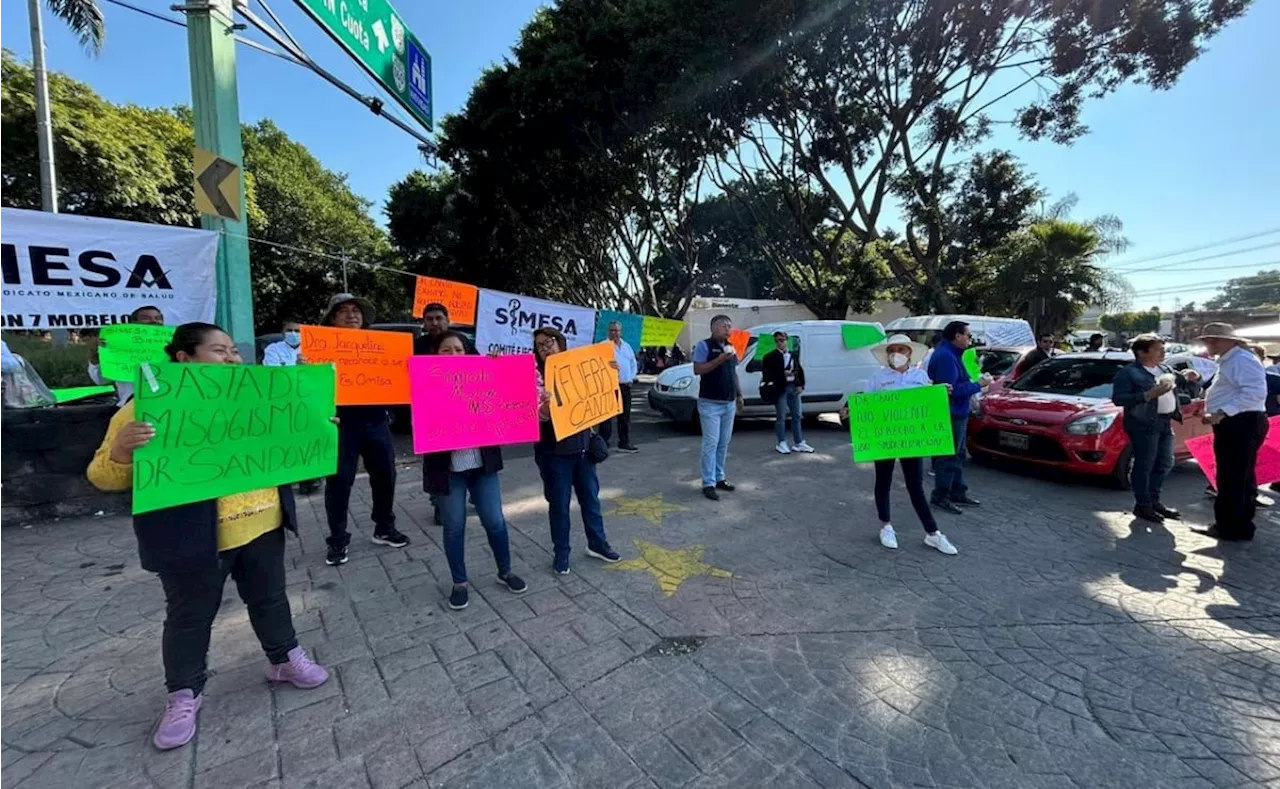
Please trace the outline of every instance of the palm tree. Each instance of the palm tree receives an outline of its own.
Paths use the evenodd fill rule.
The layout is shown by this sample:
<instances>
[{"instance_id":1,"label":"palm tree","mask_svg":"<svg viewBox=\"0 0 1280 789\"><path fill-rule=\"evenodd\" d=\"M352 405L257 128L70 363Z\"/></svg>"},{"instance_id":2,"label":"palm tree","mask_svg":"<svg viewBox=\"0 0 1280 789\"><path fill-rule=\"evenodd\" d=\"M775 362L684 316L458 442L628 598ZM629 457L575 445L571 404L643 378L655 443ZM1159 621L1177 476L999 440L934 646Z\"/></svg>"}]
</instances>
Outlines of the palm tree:
<instances>
[{"instance_id":1,"label":"palm tree","mask_svg":"<svg viewBox=\"0 0 1280 789\"><path fill-rule=\"evenodd\" d=\"M33 74L35 86L37 129L41 175L42 206L45 211L57 212L57 191L53 150L53 141L40 0L28 0L32 47ZM82 45L96 54L100 51L105 34L105 19L96 0L48 0L50 10L65 22L79 38Z\"/></svg>"}]
</instances>

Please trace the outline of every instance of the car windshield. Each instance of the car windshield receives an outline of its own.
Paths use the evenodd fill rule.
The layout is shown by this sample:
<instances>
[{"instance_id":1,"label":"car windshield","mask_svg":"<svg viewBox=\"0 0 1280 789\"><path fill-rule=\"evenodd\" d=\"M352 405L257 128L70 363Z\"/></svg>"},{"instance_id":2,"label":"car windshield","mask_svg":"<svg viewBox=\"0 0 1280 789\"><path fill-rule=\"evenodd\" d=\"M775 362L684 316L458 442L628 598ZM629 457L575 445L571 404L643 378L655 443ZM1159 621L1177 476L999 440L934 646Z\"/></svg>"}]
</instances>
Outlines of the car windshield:
<instances>
[{"instance_id":1,"label":"car windshield","mask_svg":"<svg viewBox=\"0 0 1280 789\"><path fill-rule=\"evenodd\" d=\"M995 377L1001 377L1010 373L1020 358L1020 353L1013 351L978 349L977 354L982 372L987 373Z\"/></svg>"},{"instance_id":2,"label":"car windshield","mask_svg":"<svg viewBox=\"0 0 1280 789\"><path fill-rule=\"evenodd\" d=\"M1013 390L1031 392L1097 398L1111 398L1113 380L1117 372L1129 362L1123 359L1059 358L1044 361L1009 387Z\"/></svg>"}]
</instances>

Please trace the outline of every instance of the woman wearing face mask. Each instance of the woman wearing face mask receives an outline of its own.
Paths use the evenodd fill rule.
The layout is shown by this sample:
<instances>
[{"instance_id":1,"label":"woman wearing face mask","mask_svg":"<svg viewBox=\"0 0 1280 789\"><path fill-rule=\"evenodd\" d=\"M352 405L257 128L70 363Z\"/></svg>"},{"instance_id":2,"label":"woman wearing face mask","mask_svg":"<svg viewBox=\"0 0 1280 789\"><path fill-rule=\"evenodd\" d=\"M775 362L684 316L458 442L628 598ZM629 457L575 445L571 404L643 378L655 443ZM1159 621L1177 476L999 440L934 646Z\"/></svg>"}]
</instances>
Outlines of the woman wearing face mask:
<instances>
[{"instance_id":1,"label":"woman wearing face mask","mask_svg":"<svg viewBox=\"0 0 1280 789\"><path fill-rule=\"evenodd\" d=\"M900 465L912 505L926 532L925 544L947 555L955 555L959 550L939 531L923 487L923 463L921 458L875 460L875 501L881 525L879 539L884 548L897 549L897 536L890 520L890 494L895 462ZM873 355L885 365L870 378L865 391L869 393L933 385L928 375L922 368L912 366L913 359L920 359L927 351L926 347L912 341L906 335L896 334L870 349Z\"/></svg>"},{"instance_id":2,"label":"woman wearing face mask","mask_svg":"<svg viewBox=\"0 0 1280 789\"><path fill-rule=\"evenodd\" d=\"M423 489L437 501L442 521L444 547L453 583L448 605L456 611L468 606L468 582L464 553L468 492L485 532L496 563L499 581L515 594L523 594L527 589L526 583L511 571L507 523L504 516L498 473L504 468L500 447L493 446L425 454L423 460ZM435 354L445 356L468 355L468 344L463 335L454 331L446 331L436 337ZM469 355L478 355L473 349Z\"/></svg>"},{"instance_id":3,"label":"woman wearing face mask","mask_svg":"<svg viewBox=\"0 0 1280 789\"><path fill-rule=\"evenodd\" d=\"M134 515L133 522L142 569L159 574L167 607L161 644L168 700L152 741L163 751L182 746L194 737L206 678L206 661L213 622L221 603L226 576L231 575L247 608L250 622L269 661L266 678L273 682L287 682L305 690L325 683L329 673L310 659L297 642L285 586L285 529L296 532L295 504L289 484ZM135 420L135 406L131 399L116 413L86 473L91 483L104 491L122 491L131 488L134 449L147 445L157 435L153 425ZM190 323L178 327L166 351L172 362L240 365L241 358L232 339L214 324Z\"/></svg>"}]
</instances>

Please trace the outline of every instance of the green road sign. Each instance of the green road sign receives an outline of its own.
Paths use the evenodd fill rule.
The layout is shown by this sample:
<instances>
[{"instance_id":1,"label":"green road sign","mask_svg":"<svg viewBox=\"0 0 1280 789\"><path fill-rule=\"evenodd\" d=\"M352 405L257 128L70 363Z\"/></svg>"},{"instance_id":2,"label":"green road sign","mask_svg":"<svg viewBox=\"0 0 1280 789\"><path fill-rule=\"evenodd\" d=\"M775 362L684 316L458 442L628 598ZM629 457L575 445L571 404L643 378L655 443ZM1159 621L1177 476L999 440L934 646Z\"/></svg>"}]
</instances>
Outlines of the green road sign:
<instances>
[{"instance_id":1,"label":"green road sign","mask_svg":"<svg viewBox=\"0 0 1280 789\"><path fill-rule=\"evenodd\" d=\"M426 48L405 26L401 18L387 0L295 0L298 4L324 29L407 110L428 128L432 129L431 60Z\"/></svg>"}]
</instances>

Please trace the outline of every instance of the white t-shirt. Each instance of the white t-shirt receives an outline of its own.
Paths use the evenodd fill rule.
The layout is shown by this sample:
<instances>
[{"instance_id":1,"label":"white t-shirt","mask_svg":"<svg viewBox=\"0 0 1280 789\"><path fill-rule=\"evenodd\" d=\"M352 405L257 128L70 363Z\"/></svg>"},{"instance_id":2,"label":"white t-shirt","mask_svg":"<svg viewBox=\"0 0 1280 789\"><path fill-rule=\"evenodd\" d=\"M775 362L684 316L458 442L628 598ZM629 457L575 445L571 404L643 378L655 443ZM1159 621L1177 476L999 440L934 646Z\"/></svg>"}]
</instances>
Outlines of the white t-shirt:
<instances>
[{"instance_id":1,"label":"white t-shirt","mask_svg":"<svg viewBox=\"0 0 1280 789\"><path fill-rule=\"evenodd\" d=\"M1171 390L1161 395L1157 400L1157 409L1159 414L1171 414L1177 410L1177 399L1175 391ZM1144 366L1144 369L1155 377L1158 381L1166 373L1158 367L1148 367Z\"/></svg>"},{"instance_id":2,"label":"white t-shirt","mask_svg":"<svg viewBox=\"0 0 1280 789\"><path fill-rule=\"evenodd\" d=\"M795 376L794 369L792 366L792 354L788 351L784 351L783 355L785 375L785 380L789 383L795 382Z\"/></svg>"}]
</instances>

